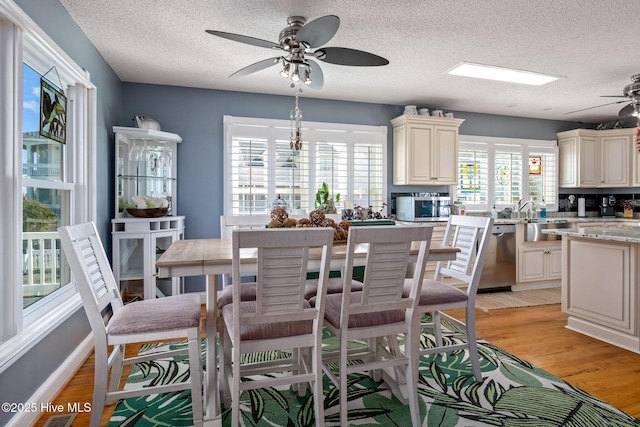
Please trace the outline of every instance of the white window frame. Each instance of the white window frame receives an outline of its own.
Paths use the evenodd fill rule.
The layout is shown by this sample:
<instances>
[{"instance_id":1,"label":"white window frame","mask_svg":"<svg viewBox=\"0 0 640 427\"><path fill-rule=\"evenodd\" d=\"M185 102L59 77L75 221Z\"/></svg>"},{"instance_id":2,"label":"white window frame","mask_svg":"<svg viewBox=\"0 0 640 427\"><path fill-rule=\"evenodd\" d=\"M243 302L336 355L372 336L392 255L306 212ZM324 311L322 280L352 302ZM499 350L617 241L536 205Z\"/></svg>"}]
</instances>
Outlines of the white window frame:
<instances>
[{"instance_id":1,"label":"white window frame","mask_svg":"<svg viewBox=\"0 0 640 427\"><path fill-rule=\"evenodd\" d=\"M557 185L558 179L557 172L559 163L557 141L555 140L542 140L511 138L478 136L474 135L460 135L458 139L458 149L476 149L481 145L488 151L489 173L494 172L492 169L495 165L495 151L507 151L520 152L522 155L522 171L528 171L528 161L530 153L535 152L554 153L556 156L556 183ZM495 200L495 192L493 183L494 179L489 179L489 185L486 204L467 204L467 211L488 211L492 209L493 205L492 200ZM523 195L529 195L529 186L526 173L523 172L521 186ZM547 211L557 211L558 207L557 200L558 186L556 185L556 203L546 203ZM452 199L455 200L457 193L457 186L451 186L451 191ZM495 206L499 210L509 207L513 208L513 204L500 204Z\"/></svg>"},{"instance_id":2,"label":"white window frame","mask_svg":"<svg viewBox=\"0 0 640 427\"><path fill-rule=\"evenodd\" d=\"M0 52L1 80L0 101L5 107L0 112L0 164L5 171L12 171L0 177L0 197L3 201L0 213L0 283L0 374L82 306L75 286L70 283L30 307L23 309L22 290L22 188L29 186L42 187L43 181L22 177L22 110L23 66L25 62L42 74L55 65L68 100L67 111L68 122L66 155L64 167L66 176L64 182L47 182L47 187L70 192L70 211L68 223L75 223L96 220L97 203L96 192L96 87L90 81L89 73L76 64L29 16L10 0L0 0Z\"/></svg>"},{"instance_id":3,"label":"white window frame","mask_svg":"<svg viewBox=\"0 0 640 427\"><path fill-rule=\"evenodd\" d=\"M311 205L315 199L315 194L319 186L316 182L315 157L315 142L325 140L328 136L332 142L342 142L348 144L350 153L354 153L352 144L369 142L382 146L382 196L384 201L387 193L387 155L388 147L387 140L388 128L384 126L375 126L314 122L303 122L302 132L304 143L309 144L308 193L308 199ZM288 139L290 132L290 120L282 120L240 117L225 115L223 119L224 126L223 171L224 180L223 189L223 209L224 215L232 215L232 185L230 177L231 158L233 139L238 134L239 129L248 130L252 137L267 139L270 144L284 135ZM347 178L347 194L341 194L341 199L350 201L353 190L352 169L354 164L350 163ZM274 181L270 180L268 193L270 202L277 196ZM310 210L313 206L301 208Z\"/></svg>"}]
</instances>

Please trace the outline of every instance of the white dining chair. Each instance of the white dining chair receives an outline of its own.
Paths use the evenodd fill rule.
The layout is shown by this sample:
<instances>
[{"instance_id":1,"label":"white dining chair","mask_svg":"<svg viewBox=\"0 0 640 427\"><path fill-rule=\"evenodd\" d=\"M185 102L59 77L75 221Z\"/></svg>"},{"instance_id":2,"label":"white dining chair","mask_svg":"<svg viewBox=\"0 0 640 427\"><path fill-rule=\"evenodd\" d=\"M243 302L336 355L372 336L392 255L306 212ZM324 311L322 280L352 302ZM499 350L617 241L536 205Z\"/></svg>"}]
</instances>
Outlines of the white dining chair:
<instances>
[{"instance_id":1,"label":"white dining chair","mask_svg":"<svg viewBox=\"0 0 640 427\"><path fill-rule=\"evenodd\" d=\"M417 331L410 327L414 317L413 312L423 279L433 228L428 226L364 226L350 228L347 244L346 266L344 279L345 285L342 293L326 295L325 314L325 326L339 338L339 350L333 353L325 352L323 356L323 370L339 390L340 414L340 425L348 425L347 376L353 373L371 371L376 379L378 370L390 368L397 381L402 381L405 377L410 389L417 389L418 358L416 354L402 352L397 338L399 334L407 335L406 340L413 340L409 335ZM356 247L368 245L362 291L352 292L350 284ZM409 295L403 297L403 289L411 257L411 244L420 244ZM349 341L365 340L370 343L362 351L348 351ZM408 398L411 415L419 414L417 392ZM352 364L348 361L356 359L358 363ZM337 373L333 367L337 362L338 366Z\"/></svg>"},{"instance_id":2,"label":"white dining chair","mask_svg":"<svg viewBox=\"0 0 640 427\"><path fill-rule=\"evenodd\" d=\"M240 407L244 405L241 401L243 391L292 384L309 384L312 389L316 426L324 426L324 407L321 359L324 303L334 231L330 228L292 228L288 229L234 230L232 234L233 256L232 265L233 295L231 303L221 308L221 389L226 402L231 401L232 425L240 425ZM256 294L254 300L242 300L239 279L244 262L254 264L256 259L244 259L241 255L245 250L255 250L257 258ZM316 306L311 307L305 298L305 285L307 274L309 249L322 250L319 268L319 285ZM242 357L248 354L268 351L288 356L274 361ZM291 349L291 357L286 353L282 349ZM288 375L269 375L286 371ZM246 378L254 374L265 374L258 377Z\"/></svg>"},{"instance_id":3,"label":"white dining chair","mask_svg":"<svg viewBox=\"0 0 640 427\"><path fill-rule=\"evenodd\" d=\"M220 216L221 237L230 239L232 235L233 230L246 229L264 229L270 220L270 215L224 215ZM218 292L218 308L221 309L232 301L233 293L232 284L229 275L222 275L222 283L223 289ZM256 294L256 283L252 279L241 281L241 299L244 301L255 300ZM305 298L308 300L316 296L318 288L318 279L308 279L305 284ZM338 293L342 291L343 283L343 279L339 277L328 278L327 293ZM352 280L352 290L356 291L362 289L361 283L356 280Z\"/></svg>"},{"instance_id":4,"label":"white dining chair","mask_svg":"<svg viewBox=\"0 0 640 427\"><path fill-rule=\"evenodd\" d=\"M475 321L475 304L478 287L488 247L493 222L492 218L454 215L449 217L442 244L454 246L460 250L455 260L438 262L434 279L425 279L420 294L418 304L414 312L416 317L414 324L415 329L413 336L414 340L406 343L406 351L423 355L444 353L468 348L473 374L478 383L482 381L477 343ZM466 334L466 341L443 341L441 318L446 319L464 330ZM420 345L421 332L432 330L435 336L435 345ZM465 308L465 322L459 321L443 311L458 308ZM466 291L442 281L444 275L467 283ZM408 281L405 285L404 295L408 295L412 288ZM424 314L431 313L431 321L425 321ZM414 423L420 419L414 418Z\"/></svg>"},{"instance_id":5,"label":"white dining chair","mask_svg":"<svg viewBox=\"0 0 640 427\"><path fill-rule=\"evenodd\" d=\"M100 425L103 407L117 400L135 396L149 395L191 389L194 426L201 426L203 421L202 378L200 334L201 305L199 296L186 294L134 302L124 305L98 233L92 222L58 228L63 250L83 303L94 336L95 360L94 387L90 425L96 427ZM151 385L140 389L120 390L120 382L123 366L158 359L176 356L188 354L190 381L163 385ZM186 339L189 343L186 349L155 353L141 357L125 358L125 344ZM114 346L110 354L108 350L109 346ZM109 381L109 369L112 374Z\"/></svg>"}]
</instances>

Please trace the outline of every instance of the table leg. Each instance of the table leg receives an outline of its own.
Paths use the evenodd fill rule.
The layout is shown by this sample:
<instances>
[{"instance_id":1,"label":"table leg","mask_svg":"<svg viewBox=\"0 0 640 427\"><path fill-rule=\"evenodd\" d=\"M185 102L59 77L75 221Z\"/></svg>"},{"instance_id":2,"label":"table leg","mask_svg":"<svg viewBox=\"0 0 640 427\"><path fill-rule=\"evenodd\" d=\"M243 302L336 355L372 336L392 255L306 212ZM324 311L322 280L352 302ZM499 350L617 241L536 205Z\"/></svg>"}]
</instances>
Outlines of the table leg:
<instances>
[{"instance_id":1,"label":"table leg","mask_svg":"<svg viewBox=\"0 0 640 427\"><path fill-rule=\"evenodd\" d=\"M217 286L218 284L217 275L206 275L206 352L205 365L206 369L205 376L205 391L204 395L205 401L205 420L212 420L221 421L220 416L220 396L218 388L217 351L218 351L216 341L217 331L216 318L217 296ZM219 423L213 424L218 425Z\"/></svg>"}]
</instances>

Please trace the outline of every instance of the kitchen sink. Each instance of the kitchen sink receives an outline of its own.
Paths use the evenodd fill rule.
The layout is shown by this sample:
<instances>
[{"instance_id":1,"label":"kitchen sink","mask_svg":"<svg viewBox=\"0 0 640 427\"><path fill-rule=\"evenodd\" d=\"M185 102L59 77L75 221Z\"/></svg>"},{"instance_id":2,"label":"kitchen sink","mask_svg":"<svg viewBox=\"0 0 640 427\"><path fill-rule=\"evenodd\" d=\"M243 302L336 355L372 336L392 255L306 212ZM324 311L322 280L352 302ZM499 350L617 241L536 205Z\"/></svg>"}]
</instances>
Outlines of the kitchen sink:
<instances>
[{"instance_id":1,"label":"kitchen sink","mask_svg":"<svg viewBox=\"0 0 640 427\"><path fill-rule=\"evenodd\" d=\"M562 236L550 234L544 234L540 231L547 229L570 228L570 223L565 220L548 220L536 219L534 220L530 220L526 223L526 227L524 239L526 241L537 241L560 240Z\"/></svg>"}]
</instances>

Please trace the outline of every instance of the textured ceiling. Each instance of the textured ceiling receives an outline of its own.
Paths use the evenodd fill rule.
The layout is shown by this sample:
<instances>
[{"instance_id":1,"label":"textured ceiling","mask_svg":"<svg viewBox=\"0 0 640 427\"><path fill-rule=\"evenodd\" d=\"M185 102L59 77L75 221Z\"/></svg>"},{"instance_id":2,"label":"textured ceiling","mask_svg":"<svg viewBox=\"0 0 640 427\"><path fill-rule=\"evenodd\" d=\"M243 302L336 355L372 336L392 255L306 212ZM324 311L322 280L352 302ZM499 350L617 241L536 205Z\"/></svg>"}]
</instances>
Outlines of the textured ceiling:
<instances>
[{"instance_id":1,"label":"textured ceiling","mask_svg":"<svg viewBox=\"0 0 640 427\"><path fill-rule=\"evenodd\" d=\"M625 99L604 98L600 95L621 95L631 76L640 73L640 58L637 33L640 1L630 0L387 0L320 1L212 0L60 0L70 14L122 81L286 95L294 94L287 80L279 76L279 67L272 67L247 76L229 79L230 74L257 61L278 56L277 52L216 37L205 33L206 29L225 31L277 42L288 16L299 15L311 20L329 14L340 16L341 24L336 35L325 45L353 48L375 53L388 59L391 64L381 67L349 67L320 62L325 80L322 90L304 89L303 97L308 97L403 105L411 104L450 110L594 123L616 121L619 110L628 103L605 106L573 114L564 113ZM451 76L443 73L463 61L487 64L565 76L561 80L542 86L530 86Z\"/></svg>"}]
</instances>

